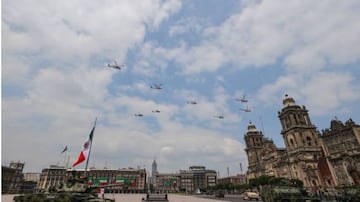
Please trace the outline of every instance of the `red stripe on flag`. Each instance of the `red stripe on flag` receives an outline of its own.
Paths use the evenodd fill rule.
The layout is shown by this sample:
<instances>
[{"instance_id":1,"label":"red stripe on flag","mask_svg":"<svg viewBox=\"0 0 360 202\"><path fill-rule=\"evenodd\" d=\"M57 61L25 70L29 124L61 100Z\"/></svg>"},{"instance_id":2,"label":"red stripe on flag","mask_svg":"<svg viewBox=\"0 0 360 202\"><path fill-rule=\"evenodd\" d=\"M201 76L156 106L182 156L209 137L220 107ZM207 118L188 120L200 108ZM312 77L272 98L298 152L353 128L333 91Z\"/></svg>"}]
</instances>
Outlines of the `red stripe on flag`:
<instances>
[{"instance_id":1,"label":"red stripe on flag","mask_svg":"<svg viewBox=\"0 0 360 202\"><path fill-rule=\"evenodd\" d=\"M85 156L82 151L81 153L80 151L80 154L77 161L73 164L73 168L74 167L79 164L85 160Z\"/></svg>"}]
</instances>

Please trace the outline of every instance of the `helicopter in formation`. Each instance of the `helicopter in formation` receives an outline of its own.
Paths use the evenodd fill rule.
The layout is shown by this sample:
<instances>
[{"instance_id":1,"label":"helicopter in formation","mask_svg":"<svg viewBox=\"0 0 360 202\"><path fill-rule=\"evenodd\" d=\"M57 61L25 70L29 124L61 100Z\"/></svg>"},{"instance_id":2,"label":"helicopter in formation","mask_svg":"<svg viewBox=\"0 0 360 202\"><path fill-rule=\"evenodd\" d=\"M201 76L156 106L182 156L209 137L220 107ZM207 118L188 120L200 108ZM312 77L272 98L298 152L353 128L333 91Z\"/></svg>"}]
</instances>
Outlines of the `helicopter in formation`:
<instances>
[{"instance_id":1,"label":"helicopter in formation","mask_svg":"<svg viewBox=\"0 0 360 202\"><path fill-rule=\"evenodd\" d=\"M246 108L242 108L239 110L246 112L251 112L251 108L250 108L247 106Z\"/></svg>"},{"instance_id":2,"label":"helicopter in formation","mask_svg":"<svg viewBox=\"0 0 360 202\"><path fill-rule=\"evenodd\" d=\"M224 116L222 115L218 115L214 116L215 118L224 119Z\"/></svg>"},{"instance_id":3,"label":"helicopter in formation","mask_svg":"<svg viewBox=\"0 0 360 202\"><path fill-rule=\"evenodd\" d=\"M144 115L140 113L136 113L138 114L135 114L135 116L139 117L143 117Z\"/></svg>"},{"instance_id":4,"label":"helicopter in formation","mask_svg":"<svg viewBox=\"0 0 360 202\"><path fill-rule=\"evenodd\" d=\"M118 65L116 61L115 60L113 64L108 64L108 67L111 68L118 69L119 70L125 66L123 65Z\"/></svg>"},{"instance_id":5,"label":"helicopter in formation","mask_svg":"<svg viewBox=\"0 0 360 202\"><path fill-rule=\"evenodd\" d=\"M195 101L187 101L187 104L193 104L194 105L198 103Z\"/></svg>"},{"instance_id":6,"label":"helicopter in formation","mask_svg":"<svg viewBox=\"0 0 360 202\"><path fill-rule=\"evenodd\" d=\"M248 102L248 98L247 100L246 95L242 95L244 96L241 98L235 98L236 101L239 101L244 103Z\"/></svg>"},{"instance_id":7,"label":"helicopter in formation","mask_svg":"<svg viewBox=\"0 0 360 202\"><path fill-rule=\"evenodd\" d=\"M158 90L161 90L162 88L162 84L152 84L151 86L150 84L150 88Z\"/></svg>"},{"instance_id":8,"label":"helicopter in formation","mask_svg":"<svg viewBox=\"0 0 360 202\"><path fill-rule=\"evenodd\" d=\"M160 110L152 110L153 113L160 113Z\"/></svg>"}]
</instances>

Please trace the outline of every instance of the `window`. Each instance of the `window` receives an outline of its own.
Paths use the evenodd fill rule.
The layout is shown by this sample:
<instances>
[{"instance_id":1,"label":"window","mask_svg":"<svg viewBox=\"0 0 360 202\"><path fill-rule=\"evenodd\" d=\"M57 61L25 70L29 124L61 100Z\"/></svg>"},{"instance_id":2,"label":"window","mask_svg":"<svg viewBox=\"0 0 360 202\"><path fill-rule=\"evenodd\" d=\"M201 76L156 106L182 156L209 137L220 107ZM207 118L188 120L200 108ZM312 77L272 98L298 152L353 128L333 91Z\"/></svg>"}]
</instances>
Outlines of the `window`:
<instances>
[{"instance_id":1,"label":"window","mask_svg":"<svg viewBox=\"0 0 360 202\"><path fill-rule=\"evenodd\" d=\"M294 147L294 143L293 139L290 139L291 148L292 147Z\"/></svg>"},{"instance_id":2,"label":"window","mask_svg":"<svg viewBox=\"0 0 360 202\"><path fill-rule=\"evenodd\" d=\"M306 138L307 146L311 146L312 144L311 143L312 141L310 137L308 137Z\"/></svg>"},{"instance_id":3,"label":"window","mask_svg":"<svg viewBox=\"0 0 360 202\"><path fill-rule=\"evenodd\" d=\"M310 123L307 116L305 115L304 114L304 119L306 123L304 124L309 125Z\"/></svg>"},{"instance_id":4,"label":"window","mask_svg":"<svg viewBox=\"0 0 360 202\"><path fill-rule=\"evenodd\" d=\"M298 115L296 113L294 116L295 123L297 126L299 122L298 119Z\"/></svg>"},{"instance_id":5,"label":"window","mask_svg":"<svg viewBox=\"0 0 360 202\"><path fill-rule=\"evenodd\" d=\"M291 127L290 126L290 122L288 116L285 120L286 129L287 128Z\"/></svg>"}]
</instances>

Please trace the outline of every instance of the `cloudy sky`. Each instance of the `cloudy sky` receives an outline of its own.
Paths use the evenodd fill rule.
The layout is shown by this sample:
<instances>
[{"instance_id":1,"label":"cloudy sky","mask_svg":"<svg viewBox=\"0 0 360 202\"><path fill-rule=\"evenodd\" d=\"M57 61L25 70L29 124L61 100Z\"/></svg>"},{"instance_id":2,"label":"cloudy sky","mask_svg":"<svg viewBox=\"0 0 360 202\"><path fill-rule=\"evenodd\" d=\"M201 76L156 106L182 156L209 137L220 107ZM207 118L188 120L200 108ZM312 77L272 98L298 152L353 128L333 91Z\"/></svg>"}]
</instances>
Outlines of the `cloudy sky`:
<instances>
[{"instance_id":1,"label":"cloudy sky","mask_svg":"<svg viewBox=\"0 0 360 202\"><path fill-rule=\"evenodd\" d=\"M219 172L221 176L227 176L227 167L231 176L240 172L240 162L244 173L247 169L244 137L250 120L280 147L284 147L278 113L282 108L282 98L288 93L300 105L305 105L309 110L312 121L320 130L330 127L330 122L335 116L344 122L350 118L360 125L360 0L339 1L335 0L320 1L306 0L229 0L225 1L211 0L121 0L87 1L3 0L2 5L2 164L6 165L13 161L25 162L25 172L39 172L50 165L65 165L67 157L60 152L68 145L69 165L75 161L97 118L90 164L98 168L144 167L150 169L155 156L159 172L175 172L193 165L202 165ZM107 67L115 62L126 65L120 70ZM149 87L154 84L162 84L161 91ZM235 101L246 95L247 103ZM252 112L243 112L241 108L250 108ZM134 116L140 112L144 117ZM196 101L195 106L187 101ZM77 167L84 168L84 163Z\"/></svg>"}]
</instances>

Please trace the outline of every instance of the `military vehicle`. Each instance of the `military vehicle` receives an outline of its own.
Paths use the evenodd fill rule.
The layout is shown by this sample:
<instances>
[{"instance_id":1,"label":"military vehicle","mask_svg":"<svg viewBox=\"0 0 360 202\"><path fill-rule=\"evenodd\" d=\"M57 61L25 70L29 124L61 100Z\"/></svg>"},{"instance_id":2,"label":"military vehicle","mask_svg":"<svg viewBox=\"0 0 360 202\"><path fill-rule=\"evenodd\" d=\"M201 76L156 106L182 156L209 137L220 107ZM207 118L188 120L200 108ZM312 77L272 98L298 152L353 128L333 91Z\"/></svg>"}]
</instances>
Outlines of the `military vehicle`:
<instances>
[{"instance_id":1,"label":"military vehicle","mask_svg":"<svg viewBox=\"0 0 360 202\"><path fill-rule=\"evenodd\" d=\"M225 195L224 191L220 190L216 192L215 192L214 196L218 198L224 198L225 196Z\"/></svg>"},{"instance_id":2,"label":"military vehicle","mask_svg":"<svg viewBox=\"0 0 360 202\"><path fill-rule=\"evenodd\" d=\"M168 195L166 194L152 194L148 193L146 196L146 198L142 198L142 202L169 202L168 197Z\"/></svg>"},{"instance_id":3,"label":"military vehicle","mask_svg":"<svg viewBox=\"0 0 360 202\"><path fill-rule=\"evenodd\" d=\"M261 190L261 197L263 202L321 202L320 198L316 197L312 197L308 195L306 191L301 187L293 185L291 182L285 179L281 180L275 184L264 185Z\"/></svg>"},{"instance_id":4,"label":"military vehicle","mask_svg":"<svg viewBox=\"0 0 360 202\"><path fill-rule=\"evenodd\" d=\"M111 199L100 196L99 198L98 190L102 188L108 187L114 185L102 186L92 186L87 184L87 178L75 178L74 174L68 178L67 182L52 186L48 187L46 191L42 193L33 193L22 195L16 196L12 199L16 202L115 202L115 199Z\"/></svg>"},{"instance_id":5,"label":"military vehicle","mask_svg":"<svg viewBox=\"0 0 360 202\"><path fill-rule=\"evenodd\" d=\"M342 187L339 187L337 191L338 191L338 193L336 197L336 200L340 202L360 202L360 186L346 186Z\"/></svg>"}]
</instances>

